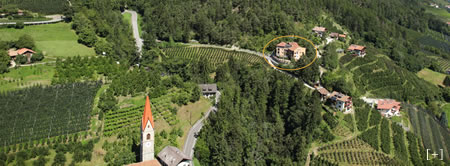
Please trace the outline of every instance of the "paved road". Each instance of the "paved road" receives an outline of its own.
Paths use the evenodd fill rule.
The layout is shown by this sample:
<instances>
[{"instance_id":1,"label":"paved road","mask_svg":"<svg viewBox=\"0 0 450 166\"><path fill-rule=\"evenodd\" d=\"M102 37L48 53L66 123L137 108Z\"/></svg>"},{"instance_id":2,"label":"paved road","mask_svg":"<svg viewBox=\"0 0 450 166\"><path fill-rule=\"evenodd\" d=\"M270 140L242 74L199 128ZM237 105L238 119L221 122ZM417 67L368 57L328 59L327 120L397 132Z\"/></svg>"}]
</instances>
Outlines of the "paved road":
<instances>
[{"instance_id":1,"label":"paved road","mask_svg":"<svg viewBox=\"0 0 450 166\"><path fill-rule=\"evenodd\" d=\"M64 16L60 15L49 15L44 17L49 18L52 20L42 21L36 21L28 22L24 22L25 25L35 25L46 24L50 24L64 21ZM15 22L8 22L4 23L0 23L0 25L14 25L17 23Z\"/></svg>"},{"instance_id":2,"label":"paved road","mask_svg":"<svg viewBox=\"0 0 450 166\"><path fill-rule=\"evenodd\" d=\"M138 47L138 52L141 53L143 44L143 39L140 38L138 27L138 23L137 18L138 16L136 12L134 11L129 10L125 10L124 13L130 13L132 15L131 20L132 22L133 36L134 37L136 42L136 46Z\"/></svg>"},{"instance_id":3,"label":"paved road","mask_svg":"<svg viewBox=\"0 0 450 166\"><path fill-rule=\"evenodd\" d=\"M193 158L194 154L194 149L197 139L195 136L201 129L203 126L203 120L207 118L211 112L212 111L216 112L217 111L217 107L216 106L212 106L206 113L203 117L194 124L189 131L188 136L184 144L183 153L184 153L190 157ZM216 95L216 104L218 103L220 99L221 93L218 91ZM192 161L190 165L193 165Z\"/></svg>"}]
</instances>

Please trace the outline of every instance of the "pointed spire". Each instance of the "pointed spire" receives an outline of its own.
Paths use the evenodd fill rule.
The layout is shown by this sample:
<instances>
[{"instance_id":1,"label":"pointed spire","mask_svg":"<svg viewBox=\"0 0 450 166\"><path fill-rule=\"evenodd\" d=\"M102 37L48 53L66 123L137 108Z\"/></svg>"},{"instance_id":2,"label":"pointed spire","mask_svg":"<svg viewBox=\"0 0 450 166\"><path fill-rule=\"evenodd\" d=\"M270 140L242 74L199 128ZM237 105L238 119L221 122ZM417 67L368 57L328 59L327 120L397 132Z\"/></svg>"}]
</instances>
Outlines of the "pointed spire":
<instances>
[{"instance_id":1,"label":"pointed spire","mask_svg":"<svg viewBox=\"0 0 450 166\"><path fill-rule=\"evenodd\" d=\"M142 130L146 130L145 129L147 125L147 123L149 120L153 129L154 127L154 123L152 114L150 104L149 98L147 95L146 100L143 114L142 121Z\"/></svg>"}]
</instances>

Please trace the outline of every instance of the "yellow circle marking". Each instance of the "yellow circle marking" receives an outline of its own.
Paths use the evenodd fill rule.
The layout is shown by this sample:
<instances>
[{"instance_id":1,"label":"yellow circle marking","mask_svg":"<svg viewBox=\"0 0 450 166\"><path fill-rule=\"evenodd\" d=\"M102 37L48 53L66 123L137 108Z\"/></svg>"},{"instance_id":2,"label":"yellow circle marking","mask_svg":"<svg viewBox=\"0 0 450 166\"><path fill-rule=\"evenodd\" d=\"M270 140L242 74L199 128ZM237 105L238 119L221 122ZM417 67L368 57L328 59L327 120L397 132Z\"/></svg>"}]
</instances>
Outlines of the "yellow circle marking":
<instances>
[{"instance_id":1,"label":"yellow circle marking","mask_svg":"<svg viewBox=\"0 0 450 166\"><path fill-rule=\"evenodd\" d=\"M305 38L299 36L293 35L290 35L286 36L280 36L273 39L266 44L263 49L262 54L263 52L263 57L268 64L275 68L282 70L293 71L303 69L308 67L312 64L314 63L318 56L318 52L317 48L313 43L313 42ZM313 60L308 64L302 67L297 68L293 69L289 69L283 68L278 67L270 63L269 62L265 56L265 51L267 46L272 42L281 38L285 38L288 37L294 37L305 40L306 41L310 43L315 49L315 56Z\"/></svg>"}]
</instances>

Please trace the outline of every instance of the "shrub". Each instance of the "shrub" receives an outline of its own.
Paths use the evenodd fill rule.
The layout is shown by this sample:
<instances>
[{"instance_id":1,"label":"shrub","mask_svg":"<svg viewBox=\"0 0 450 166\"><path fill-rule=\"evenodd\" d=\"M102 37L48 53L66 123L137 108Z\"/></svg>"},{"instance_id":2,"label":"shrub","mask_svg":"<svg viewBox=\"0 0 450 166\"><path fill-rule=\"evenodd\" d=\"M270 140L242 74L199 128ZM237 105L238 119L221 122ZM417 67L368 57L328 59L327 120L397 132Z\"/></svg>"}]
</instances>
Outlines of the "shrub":
<instances>
[{"instance_id":1,"label":"shrub","mask_svg":"<svg viewBox=\"0 0 450 166\"><path fill-rule=\"evenodd\" d=\"M15 26L14 27L14 28L19 29L23 29L25 25L24 26L24 22L16 22Z\"/></svg>"},{"instance_id":2,"label":"shrub","mask_svg":"<svg viewBox=\"0 0 450 166\"><path fill-rule=\"evenodd\" d=\"M31 62L33 62L42 61L44 58L44 56L42 52L38 52L34 54L33 54L31 58Z\"/></svg>"}]
</instances>

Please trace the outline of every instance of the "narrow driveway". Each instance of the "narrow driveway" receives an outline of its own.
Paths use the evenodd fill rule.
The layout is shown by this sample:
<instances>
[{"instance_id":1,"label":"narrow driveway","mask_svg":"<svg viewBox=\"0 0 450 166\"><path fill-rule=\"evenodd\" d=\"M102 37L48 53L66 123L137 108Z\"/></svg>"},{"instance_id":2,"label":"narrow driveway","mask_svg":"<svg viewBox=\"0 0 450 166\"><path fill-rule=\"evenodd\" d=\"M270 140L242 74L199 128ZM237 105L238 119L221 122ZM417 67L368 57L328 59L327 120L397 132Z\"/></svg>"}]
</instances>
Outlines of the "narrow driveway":
<instances>
[{"instance_id":1,"label":"narrow driveway","mask_svg":"<svg viewBox=\"0 0 450 166\"><path fill-rule=\"evenodd\" d=\"M210 108L206 113L205 116L200 119L193 125L189 131L188 136L184 144L183 151L183 153L187 155L192 158L193 158L194 154L194 149L197 139L195 135L200 131L204 124L203 123L203 119L204 121L208 117L211 112L212 111L216 112L217 111L217 107L216 106L220 99L221 93L218 91L217 90L215 105L211 107ZM192 161L190 165L193 165Z\"/></svg>"},{"instance_id":2,"label":"narrow driveway","mask_svg":"<svg viewBox=\"0 0 450 166\"><path fill-rule=\"evenodd\" d=\"M135 11L127 10L125 10L124 13L130 13L131 15L132 26L133 32L133 36L135 39L136 45L138 48L138 52L141 53L143 44L143 39L140 38L138 27L137 14Z\"/></svg>"}]
</instances>

